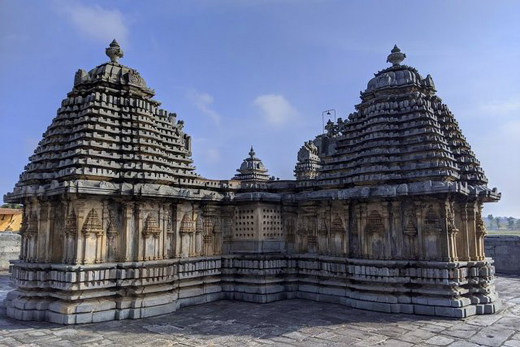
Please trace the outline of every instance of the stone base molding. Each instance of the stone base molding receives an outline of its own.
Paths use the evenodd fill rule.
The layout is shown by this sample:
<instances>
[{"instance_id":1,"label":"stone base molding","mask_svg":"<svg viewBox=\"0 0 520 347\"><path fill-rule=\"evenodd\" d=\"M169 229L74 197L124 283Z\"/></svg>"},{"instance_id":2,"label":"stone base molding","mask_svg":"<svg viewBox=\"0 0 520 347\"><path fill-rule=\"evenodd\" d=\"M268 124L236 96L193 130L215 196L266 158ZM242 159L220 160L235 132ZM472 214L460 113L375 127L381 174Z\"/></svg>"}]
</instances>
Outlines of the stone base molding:
<instances>
[{"instance_id":1,"label":"stone base molding","mask_svg":"<svg viewBox=\"0 0 520 347\"><path fill-rule=\"evenodd\" d=\"M173 312L180 308L223 299L262 303L295 298L334 303L354 308L391 313L402 313L462 318L477 314L495 313L501 306L494 288L494 270L491 260L452 263L421 261L386 261L313 256L252 255L244 256L203 257L181 260L165 260L149 262L108 263L96 265L67 265L14 262L12 266L13 277L18 289L9 293L5 302L8 316L21 320L47 321L62 324L75 324L150 317Z\"/></svg>"}]
</instances>

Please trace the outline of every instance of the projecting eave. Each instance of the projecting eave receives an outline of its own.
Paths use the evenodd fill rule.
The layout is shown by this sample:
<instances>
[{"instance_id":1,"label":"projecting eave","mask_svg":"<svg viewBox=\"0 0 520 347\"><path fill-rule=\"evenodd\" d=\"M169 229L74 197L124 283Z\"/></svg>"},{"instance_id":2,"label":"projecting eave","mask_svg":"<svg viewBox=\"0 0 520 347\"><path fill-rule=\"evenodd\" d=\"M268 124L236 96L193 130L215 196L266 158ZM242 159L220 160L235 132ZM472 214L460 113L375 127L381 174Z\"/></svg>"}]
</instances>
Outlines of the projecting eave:
<instances>
[{"instance_id":1,"label":"projecting eave","mask_svg":"<svg viewBox=\"0 0 520 347\"><path fill-rule=\"evenodd\" d=\"M300 193L294 194L294 200L300 201L311 200L344 200L357 199L380 198L399 198L409 196L426 196L457 195L467 199L476 200L484 202L491 202L500 200L500 193L495 189L491 190L484 186L471 186L466 183L456 182L432 181L426 181L403 184L371 186L360 186L343 189L324 189L312 191L305 191Z\"/></svg>"}]
</instances>

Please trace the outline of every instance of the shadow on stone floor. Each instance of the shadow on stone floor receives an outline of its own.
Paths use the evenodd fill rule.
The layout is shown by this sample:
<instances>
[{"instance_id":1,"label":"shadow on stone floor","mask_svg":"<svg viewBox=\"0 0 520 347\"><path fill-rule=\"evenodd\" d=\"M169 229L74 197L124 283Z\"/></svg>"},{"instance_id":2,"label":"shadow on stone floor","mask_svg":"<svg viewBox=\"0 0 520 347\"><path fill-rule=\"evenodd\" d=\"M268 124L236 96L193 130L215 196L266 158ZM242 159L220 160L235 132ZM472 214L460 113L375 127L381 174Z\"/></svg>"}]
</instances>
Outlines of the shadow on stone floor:
<instances>
[{"instance_id":1,"label":"shadow on stone floor","mask_svg":"<svg viewBox=\"0 0 520 347\"><path fill-rule=\"evenodd\" d=\"M251 335L259 337L271 333L275 334L279 331L298 330L304 327L353 324L362 323L367 327L373 324L384 324L415 321L456 321L455 319L399 314L391 314L355 309L340 305L299 299L293 299L261 304L224 300L183 308L169 314L136 320L128 320L85 324L73 326L74 329L82 329L92 331L104 331L128 329L136 333L136 328L140 327L148 332L165 333L224 335ZM23 322L10 318L4 312L0 314L0 329L25 329L29 327L33 329L52 329L66 326L45 322Z\"/></svg>"},{"instance_id":2,"label":"shadow on stone floor","mask_svg":"<svg viewBox=\"0 0 520 347\"><path fill-rule=\"evenodd\" d=\"M262 304L223 300L206 304L184 308L170 314L137 320L128 320L86 324L75 326L66 326L45 322L21 322L8 317L4 314L0 314L0 329L47 329L64 328L103 333L112 331L125 332L139 332L165 334L194 335L198 336L205 335L213 336L218 335L241 335L259 338L275 336L304 328L358 324L364 326L367 330L382 325L421 321L422 322L435 321L456 322L456 319L398 314L390 314L354 309L334 304L316 302L298 299L294 299Z\"/></svg>"},{"instance_id":3,"label":"shadow on stone floor","mask_svg":"<svg viewBox=\"0 0 520 347\"><path fill-rule=\"evenodd\" d=\"M448 326L471 320L493 319L492 316L477 316L462 320L435 317L399 314L391 314L355 309L340 305L297 299L260 304L224 300L180 309L172 314L136 320L128 320L67 326L44 322L22 322L9 318L4 313L0 314L0 330L21 331L28 329L32 331L42 331L55 330L73 332L79 334L108 336L129 333L129 337L138 334L167 336L203 339L218 336L229 336L267 339L304 330L319 330L325 327L352 327L368 333L388 329L387 333L399 333L398 326L414 324L418 326L433 323ZM519 311L520 303L518 292L520 285L520 275L500 275L500 281L497 281L497 289L505 302L505 310ZM6 291L8 286L7 275L0 274L0 292Z\"/></svg>"}]
</instances>

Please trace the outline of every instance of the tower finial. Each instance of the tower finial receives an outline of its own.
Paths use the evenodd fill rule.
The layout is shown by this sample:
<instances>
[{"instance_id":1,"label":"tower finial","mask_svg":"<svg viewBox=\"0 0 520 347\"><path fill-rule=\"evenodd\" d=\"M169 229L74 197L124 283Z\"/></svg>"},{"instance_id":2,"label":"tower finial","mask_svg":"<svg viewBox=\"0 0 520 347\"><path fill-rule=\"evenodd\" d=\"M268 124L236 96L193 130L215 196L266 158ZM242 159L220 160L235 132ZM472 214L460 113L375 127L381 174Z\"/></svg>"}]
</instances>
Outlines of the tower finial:
<instances>
[{"instance_id":1,"label":"tower finial","mask_svg":"<svg viewBox=\"0 0 520 347\"><path fill-rule=\"evenodd\" d=\"M107 56L110 58L111 62L117 63L119 59L123 57L124 53L117 41L114 39L110 44L108 48L107 47L105 51Z\"/></svg>"},{"instance_id":2,"label":"tower finial","mask_svg":"<svg viewBox=\"0 0 520 347\"><path fill-rule=\"evenodd\" d=\"M255 154L256 154L254 150L252 144L251 147L249 154L251 158L254 158Z\"/></svg>"},{"instance_id":3,"label":"tower finial","mask_svg":"<svg viewBox=\"0 0 520 347\"><path fill-rule=\"evenodd\" d=\"M402 53L401 52L397 45L394 45L394 47L391 51L391 53L387 58L387 62L392 63L393 66L397 66L406 58L406 54Z\"/></svg>"}]
</instances>

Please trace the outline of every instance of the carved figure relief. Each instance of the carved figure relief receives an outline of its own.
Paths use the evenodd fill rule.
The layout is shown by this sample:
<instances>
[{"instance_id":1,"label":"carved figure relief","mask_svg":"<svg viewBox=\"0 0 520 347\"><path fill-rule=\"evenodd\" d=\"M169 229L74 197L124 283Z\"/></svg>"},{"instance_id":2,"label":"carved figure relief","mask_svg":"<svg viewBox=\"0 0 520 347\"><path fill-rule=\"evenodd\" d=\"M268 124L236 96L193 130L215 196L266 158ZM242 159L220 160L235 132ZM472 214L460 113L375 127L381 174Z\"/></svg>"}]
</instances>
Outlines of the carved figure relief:
<instances>
[{"instance_id":1,"label":"carved figure relief","mask_svg":"<svg viewBox=\"0 0 520 347\"><path fill-rule=\"evenodd\" d=\"M343 233L345 232L345 228L344 227L343 222L340 216L336 213L334 216L331 227L331 232L334 233Z\"/></svg>"},{"instance_id":2,"label":"carved figure relief","mask_svg":"<svg viewBox=\"0 0 520 347\"><path fill-rule=\"evenodd\" d=\"M197 233L203 233L204 229L204 222L202 216L199 214L196 220L195 227L196 234Z\"/></svg>"},{"instance_id":3,"label":"carved figure relief","mask_svg":"<svg viewBox=\"0 0 520 347\"><path fill-rule=\"evenodd\" d=\"M27 226L25 229L24 234L29 237L32 237L37 236L38 232L38 217L36 213L35 212L31 212L28 219L27 220Z\"/></svg>"},{"instance_id":4,"label":"carved figure relief","mask_svg":"<svg viewBox=\"0 0 520 347\"><path fill-rule=\"evenodd\" d=\"M427 260L436 260L440 258L441 247L440 244L439 236L442 230L440 222L440 218L434 208L433 205L429 205L427 209L426 215L423 221L424 241L424 255Z\"/></svg>"},{"instance_id":5,"label":"carved figure relief","mask_svg":"<svg viewBox=\"0 0 520 347\"><path fill-rule=\"evenodd\" d=\"M77 233L77 220L76 215L74 210L72 210L67 217L65 222L64 231L63 229L64 234L68 237L76 237Z\"/></svg>"},{"instance_id":6,"label":"carved figure relief","mask_svg":"<svg viewBox=\"0 0 520 347\"><path fill-rule=\"evenodd\" d=\"M202 245L203 239L202 241L203 235L202 237L204 230L204 222L201 213L198 213L198 215L195 222L195 232L194 247L192 248L192 252L191 254L196 256L201 254L202 252Z\"/></svg>"},{"instance_id":7,"label":"carved figure relief","mask_svg":"<svg viewBox=\"0 0 520 347\"><path fill-rule=\"evenodd\" d=\"M365 255L369 258L384 258L385 252L384 253L385 248L384 241L385 227L383 222L383 218L379 212L373 209L368 215L366 224L365 228L365 232L367 235L367 248L365 248Z\"/></svg>"},{"instance_id":8,"label":"carved figure relief","mask_svg":"<svg viewBox=\"0 0 520 347\"><path fill-rule=\"evenodd\" d=\"M203 247L202 251L204 255L208 256L213 255L213 227L212 218L208 216L206 216L203 221L203 237L202 239L203 243Z\"/></svg>"},{"instance_id":9,"label":"carved figure relief","mask_svg":"<svg viewBox=\"0 0 520 347\"><path fill-rule=\"evenodd\" d=\"M216 254L221 254L222 250L222 238L221 223L219 219L220 218L215 218L215 221L213 227L213 253Z\"/></svg>"},{"instance_id":10,"label":"carved figure relief","mask_svg":"<svg viewBox=\"0 0 520 347\"><path fill-rule=\"evenodd\" d=\"M479 210L476 214L476 235L479 237L484 237L487 233L487 231L484 223L482 219L481 213Z\"/></svg>"},{"instance_id":11,"label":"carved figure relief","mask_svg":"<svg viewBox=\"0 0 520 347\"><path fill-rule=\"evenodd\" d=\"M318 233L321 235L326 235L328 232L327 224L327 219L325 215L323 215L318 221L319 226L318 229Z\"/></svg>"},{"instance_id":12,"label":"carved figure relief","mask_svg":"<svg viewBox=\"0 0 520 347\"><path fill-rule=\"evenodd\" d=\"M484 237L487 233L481 214L481 206L479 206L477 210L476 217L475 233L477 237L476 244L476 258L477 260L481 260L485 259L484 241Z\"/></svg>"},{"instance_id":13,"label":"carved figure relief","mask_svg":"<svg viewBox=\"0 0 520 347\"><path fill-rule=\"evenodd\" d=\"M344 242L346 234L344 225L342 220L338 213L335 213L332 220L331 229L331 249L330 251L332 255L342 255L345 251L344 246Z\"/></svg>"},{"instance_id":14,"label":"carved figure relief","mask_svg":"<svg viewBox=\"0 0 520 347\"><path fill-rule=\"evenodd\" d=\"M350 255L351 256L359 256L360 254L360 243L358 229L358 220L356 210L358 209L354 208L350 208L351 213L350 222L349 245L349 249L348 251Z\"/></svg>"},{"instance_id":15,"label":"carved figure relief","mask_svg":"<svg viewBox=\"0 0 520 347\"><path fill-rule=\"evenodd\" d=\"M417 224L416 226L417 220L416 215L416 211L417 210L413 209L406 213L406 224L404 228L404 234L411 237L415 236L417 233Z\"/></svg>"},{"instance_id":16,"label":"carved figure relief","mask_svg":"<svg viewBox=\"0 0 520 347\"><path fill-rule=\"evenodd\" d=\"M63 249L59 252L55 252L55 255L60 257L64 263L75 263L75 255L76 247L75 242L78 232L78 223L75 211L74 209L71 209L68 215L65 219L63 228L62 233L64 236L62 240L62 245Z\"/></svg>"},{"instance_id":17,"label":"carved figure relief","mask_svg":"<svg viewBox=\"0 0 520 347\"><path fill-rule=\"evenodd\" d=\"M311 235L315 236L314 234L317 228L317 222L318 224L317 216L312 216L308 217L306 225L306 231L307 235Z\"/></svg>"},{"instance_id":18,"label":"carved figure relief","mask_svg":"<svg viewBox=\"0 0 520 347\"><path fill-rule=\"evenodd\" d=\"M173 218L173 216L171 210L168 205L167 209L168 211L166 214L166 239L167 257L172 258L175 256L176 252L176 242L175 235L176 231L174 227Z\"/></svg>"},{"instance_id":19,"label":"carved figure relief","mask_svg":"<svg viewBox=\"0 0 520 347\"><path fill-rule=\"evenodd\" d=\"M429 205L428 208L426 216L425 216L423 224L424 224L424 231L431 233L439 233L441 232L440 219L438 215L435 211L433 207L433 205Z\"/></svg>"},{"instance_id":20,"label":"carved figure relief","mask_svg":"<svg viewBox=\"0 0 520 347\"><path fill-rule=\"evenodd\" d=\"M114 239L118 232L116 218L116 214L112 209L108 209L108 221L107 236L110 240Z\"/></svg>"},{"instance_id":21,"label":"carved figure relief","mask_svg":"<svg viewBox=\"0 0 520 347\"><path fill-rule=\"evenodd\" d=\"M128 79L129 83L144 87L145 85L144 81L140 75L138 71L134 70L130 70L128 73Z\"/></svg>"},{"instance_id":22,"label":"carved figure relief","mask_svg":"<svg viewBox=\"0 0 520 347\"><path fill-rule=\"evenodd\" d=\"M172 216L171 212L168 212L167 216L166 231L169 234L173 234L175 232L173 226Z\"/></svg>"},{"instance_id":23,"label":"carved figure relief","mask_svg":"<svg viewBox=\"0 0 520 347\"><path fill-rule=\"evenodd\" d=\"M286 241L292 243L296 242L295 241L295 220L293 217L289 217L286 221Z\"/></svg>"},{"instance_id":24,"label":"carved figure relief","mask_svg":"<svg viewBox=\"0 0 520 347\"><path fill-rule=\"evenodd\" d=\"M305 218L301 216L298 218L297 225L297 234L301 235L305 235L306 231L306 227Z\"/></svg>"},{"instance_id":25,"label":"carved figure relief","mask_svg":"<svg viewBox=\"0 0 520 347\"><path fill-rule=\"evenodd\" d=\"M106 233L107 237L106 241L107 257L107 261L117 261L117 245L114 241L118 233L116 213L113 209L109 208L108 211L108 224Z\"/></svg>"},{"instance_id":26,"label":"carved figure relief","mask_svg":"<svg viewBox=\"0 0 520 347\"><path fill-rule=\"evenodd\" d=\"M329 222L327 217L329 217L329 213L321 213L317 221L318 225L317 236L317 240L318 250L319 254L327 254L331 251L329 245L332 242L329 239L328 226Z\"/></svg>"},{"instance_id":27,"label":"carved figure relief","mask_svg":"<svg viewBox=\"0 0 520 347\"><path fill-rule=\"evenodd\" d=\"M221 227L220 220L217 218L216 218L213 225L213 234L220 234L221 232Z\"/></svg>"},{"instance_id":28,"label":"carved figure relief","mask_svg":"<svg viewBox=\"0 0 520 347\"><path fill-rule=\"evenodd\" d=\"M233 223L233 219L227 216L222 218L223 228L222 233L223 231L223 238L225 242L229 242L232 241L233 235L232 229Z\"/></svg>"},{"instance_id":29,"label":"carved figure relief","mask_svg":"<svg viewBox=\"0 0 520 347\"><path fill-rule=\"evenodd\" d=\"M213 225L211 219L212 218L206 217L203 222L203 229L204 237L211 237L211 235L213 232Z\"/></svg>"},{"instance_id":30,"label":"carved figure relief","mask_svg":"<svg viewBox=\"0 0 520 347\"><path fill-rule=\"evenodd\" d=\"M451 234L456 234L459 230L456 228L454 218L454 202L450 202L448 206L447 213L447 223L448 233Z\"/></svg>"},{"instance_id":31,"label":"carved figure relief","mask_svg":"<svg viewBox=\"0 0 520 347\"><path fill-rule=\"evenodd\" d=\"M23 216L22 225L20 232L22 236L22 244L20 258L27 261L36 261L36 247L38 232L38 215L34 212L29 212Z\"/></svg>"}]
</instances>

